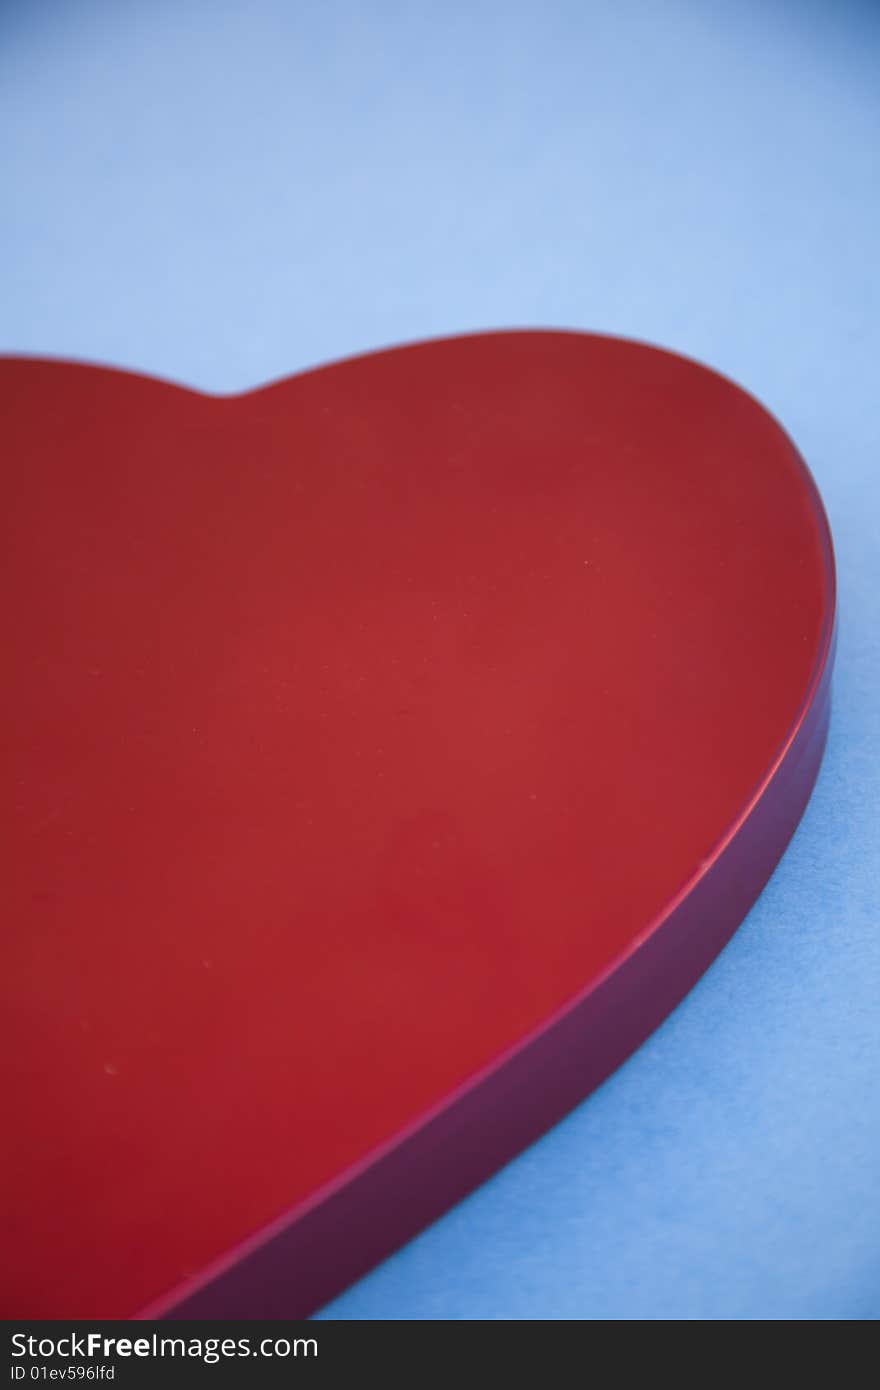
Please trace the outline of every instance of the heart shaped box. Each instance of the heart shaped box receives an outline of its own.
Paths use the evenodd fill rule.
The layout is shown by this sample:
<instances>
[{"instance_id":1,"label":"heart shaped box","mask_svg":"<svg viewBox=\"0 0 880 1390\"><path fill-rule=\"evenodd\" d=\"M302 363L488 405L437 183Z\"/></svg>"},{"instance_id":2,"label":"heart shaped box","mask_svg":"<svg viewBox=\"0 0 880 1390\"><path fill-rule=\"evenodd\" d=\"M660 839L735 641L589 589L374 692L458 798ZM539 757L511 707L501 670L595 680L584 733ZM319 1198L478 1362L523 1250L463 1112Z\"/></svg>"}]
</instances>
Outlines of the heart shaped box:
<instances>
[{"instance_id":1,"label":"heart shaped box","mask_svg":"<svg viewBox=\"0 0 880 1390\"><path fill-rule=\"evenodd\" d=\"M4 1314L8 1317L296 1317L312 1310L479 1183L595 1087L673 1008L729 938L770 874L805 808L827 735L835 608L832 546L818 494L792 443L755 400L707 369L645 345L580 334L523 331L430 342L335 364L235 398L213 398L135 375L61 362L7 359L0 364L6 506L3 717L11 793L5 829L4 1093L12 1130L4 1151Z\"/></svg>"}]
</instances>

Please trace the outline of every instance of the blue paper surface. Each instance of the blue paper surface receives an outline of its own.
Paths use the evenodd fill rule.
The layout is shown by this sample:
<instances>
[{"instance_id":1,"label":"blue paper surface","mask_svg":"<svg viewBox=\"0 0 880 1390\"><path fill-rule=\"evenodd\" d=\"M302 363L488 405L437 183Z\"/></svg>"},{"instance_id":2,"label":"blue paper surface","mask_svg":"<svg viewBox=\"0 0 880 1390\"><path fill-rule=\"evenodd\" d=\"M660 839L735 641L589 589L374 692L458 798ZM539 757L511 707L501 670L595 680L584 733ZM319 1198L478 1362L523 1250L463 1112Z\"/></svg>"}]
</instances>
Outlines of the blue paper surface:
<instances>
[{"instance_id":1,"label":"blue paper surface","mask_svg":"<svg viewBox=\"0 0 880 1390\"><path fill-rule=\"evenodd\" d=\"M744 384L782 420L811 466L829 511L838 556L841 620L831 739L815 795L783 863L731 945L668 1022L587 1103L484 1187L325 1310L325 1318L870 1318L880 1313L880 942L878 930L880 370L880 7L870 3L705 3L701 0L419 5L372 3L3 0L0 16L0 350L106 361L216 391L244 388L337 357L414 338L487 327L558 326L618 333L656 342L702 359Z\"/></svg>"}]
</instances>

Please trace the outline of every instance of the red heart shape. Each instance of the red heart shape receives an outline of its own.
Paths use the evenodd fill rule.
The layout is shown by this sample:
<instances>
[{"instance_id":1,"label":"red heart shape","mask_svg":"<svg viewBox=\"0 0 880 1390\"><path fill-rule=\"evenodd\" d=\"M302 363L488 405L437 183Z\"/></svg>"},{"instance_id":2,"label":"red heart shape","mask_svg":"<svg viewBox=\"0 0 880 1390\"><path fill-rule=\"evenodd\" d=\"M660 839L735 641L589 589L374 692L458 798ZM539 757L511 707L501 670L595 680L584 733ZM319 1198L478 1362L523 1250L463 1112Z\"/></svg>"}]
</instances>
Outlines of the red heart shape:
<instances>
[{"instance_id":1,"label":"red heart shape","mask_svg":"<svg viewBox=\"0 0 880 1390\"><path fill-rule=\"evenodd\" d=\"M12 1124L5 1150L5 1316L300 1315L330 1296L553 1122L638 1044L694 982L745 914L791 835L816 775L827 724L835 591L829 535L817 493L791 442L758 404L723 378L675 356L629 342L565 333L505 333L421 344L340 363L235 398L213 398L121 372L37 360L1 363L8 524L3 715L14 804L7 828L4 1092Z\"/></svg>"}]
</instances>

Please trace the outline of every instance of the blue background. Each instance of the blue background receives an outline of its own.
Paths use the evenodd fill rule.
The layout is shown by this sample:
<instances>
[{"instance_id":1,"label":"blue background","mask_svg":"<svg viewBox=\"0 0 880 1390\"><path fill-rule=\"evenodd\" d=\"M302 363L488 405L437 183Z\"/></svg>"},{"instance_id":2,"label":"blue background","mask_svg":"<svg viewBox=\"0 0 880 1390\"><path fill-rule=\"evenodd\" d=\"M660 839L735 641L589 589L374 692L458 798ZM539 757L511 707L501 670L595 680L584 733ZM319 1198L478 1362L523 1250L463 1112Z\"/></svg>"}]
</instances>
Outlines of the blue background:
<instances>
[{"instance_id":1,"label":"blue background","mask_svg":"<svg viewBox=\"0 0 880 1390\"><path fill-rule=\"evenodd\" d=\"M324 1317L859 1318L880 1313L880 937L878 933L878 453L880 449L880 6L853 2L615 0L615 4L370 3L0 0L0 350L107 361L217 391L240 389L343 355L408 339L485 327L548 325L603 330L653 340L702 359L740 380L781 418L810 462L828 507L838 554L842 616L831 743L812 804L778 872L729 948L675 1014L600 1091L507 1169L327 1309Z\"/></svg>"}]
</instances>

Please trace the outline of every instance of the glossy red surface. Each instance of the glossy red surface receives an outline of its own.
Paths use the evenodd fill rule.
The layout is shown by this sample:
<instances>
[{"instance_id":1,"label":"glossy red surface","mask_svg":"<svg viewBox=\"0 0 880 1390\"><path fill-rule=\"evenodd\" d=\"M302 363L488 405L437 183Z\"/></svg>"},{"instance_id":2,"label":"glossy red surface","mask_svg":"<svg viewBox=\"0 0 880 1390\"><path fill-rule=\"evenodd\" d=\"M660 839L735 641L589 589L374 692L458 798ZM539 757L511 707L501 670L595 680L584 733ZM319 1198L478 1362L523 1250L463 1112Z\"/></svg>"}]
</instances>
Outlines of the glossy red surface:
<instances>
[{"instance_id":1,"label":"glossy red surface","mask_svg":"<svg viewBox=\"0 0 880 1390\"><path fill-rule=\"evenodd\" d=\"M751 903L793 829L816 773L827 716L834 596L828 531L814 487L788 438L754 400L716 375L672 355L621 341L564 333L509 333L435 342L347 361L234 398L214 398L125 373L47 361L0 361L6 527L3 638L9 673L0 694L10 800L4 811L3 1093L10 1122L2 1157L2 1312L7 1316L123 1316L184 1306L200 1312L306 1312L495 1166L603 1077L690 986ZM251 1273L236 1286L212 1277L240 1265Z\"/></svg>"}]
</instances>

